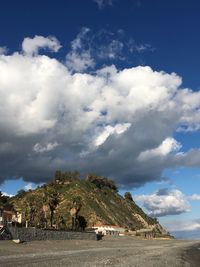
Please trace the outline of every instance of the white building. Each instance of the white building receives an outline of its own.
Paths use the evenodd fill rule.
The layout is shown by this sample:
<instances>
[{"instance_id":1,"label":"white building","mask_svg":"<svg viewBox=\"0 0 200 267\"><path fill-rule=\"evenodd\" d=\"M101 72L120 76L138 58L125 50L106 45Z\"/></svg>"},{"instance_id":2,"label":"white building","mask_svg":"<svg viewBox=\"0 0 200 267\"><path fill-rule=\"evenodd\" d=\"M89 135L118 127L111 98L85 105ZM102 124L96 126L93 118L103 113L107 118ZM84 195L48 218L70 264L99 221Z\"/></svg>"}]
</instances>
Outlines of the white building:
<instances>
[{"instance_id":1,"label":"white building","mask_svg":"<svg viewBox=\"0 0 200 267\"><path fill-rule=\"evenodd\" d=\"M114 236L124 235L125 229L125 228L119 226L111 225L96 225L92 228L95 230L96 234L100 234Z\"/></svg>"}]
</instances>

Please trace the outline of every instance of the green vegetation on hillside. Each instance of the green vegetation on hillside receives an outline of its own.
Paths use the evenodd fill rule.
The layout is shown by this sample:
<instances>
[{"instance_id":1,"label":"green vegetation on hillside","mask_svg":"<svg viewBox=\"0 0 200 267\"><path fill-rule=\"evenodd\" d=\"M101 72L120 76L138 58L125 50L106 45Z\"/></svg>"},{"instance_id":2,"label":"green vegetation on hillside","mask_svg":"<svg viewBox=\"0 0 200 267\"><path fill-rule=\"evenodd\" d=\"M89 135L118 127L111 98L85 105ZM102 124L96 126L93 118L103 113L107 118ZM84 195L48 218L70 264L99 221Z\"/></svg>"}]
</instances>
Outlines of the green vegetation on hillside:
<instances>
[{"instance_id":1,"label":"green vegetation on hillside","mask_svg":"<svg viewBox=\"0 0 200 267\"><path fill-rule=\"evenodd\" d=\"M4 196L0 190L0 209L2 209L6 208L11 207L10 203L9 202L9 196Z\"/></svg>"},{"instance_id":2,"label":"green vegetation on hillside","mask_svg":"<svg viewBox=\"0 0 200 267\"><path fill-rule=\"evenodd\" d=\"M92 174L87 175L86 179L80 179L80 175L78 171L72 172L66 172L56 171L53 182L41 186L34 190L30 190L27 192L20 190L16 196L10 199L10 202L16 210L22 212L22 225L37 226L35 227L64 229L83 230L87 227L92 227L99 224L120 226L130 230L135 230L147 227L149 225L154 225L158 222L156 220L146 215L141 208L137 206L129 192L126 192L124 197L118 194L118 189L114 182L110 179Z\"/></svg>"}]
</instances>

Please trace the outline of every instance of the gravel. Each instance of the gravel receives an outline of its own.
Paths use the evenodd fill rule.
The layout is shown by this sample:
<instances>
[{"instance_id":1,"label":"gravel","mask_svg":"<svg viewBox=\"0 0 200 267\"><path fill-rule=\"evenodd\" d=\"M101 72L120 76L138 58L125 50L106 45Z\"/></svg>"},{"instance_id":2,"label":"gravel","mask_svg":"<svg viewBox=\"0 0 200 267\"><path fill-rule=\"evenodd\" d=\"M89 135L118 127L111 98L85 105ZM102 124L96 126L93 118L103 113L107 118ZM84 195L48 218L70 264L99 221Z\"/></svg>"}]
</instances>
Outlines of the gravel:
<instances>
[{"instance_id":1,"label":"gravel","mask_svg":"<svg viewBox=\"0 0 200 267\"><path fill-rule=\"evenodd\" d=\"M11 241L0 241L0 266L50 266L87 267L106 266L135 267L133 266L144 267L168 267L175 266L185 267L189 266L194 267L198 267L200 260L200 241L166 240L142 240L132 237L117 237L115 238L105 238L101 241L75 240L61 240L57 241L53 240L43 241L35 241L27 243L17 244Z\"/></svg>"}]
</instances>

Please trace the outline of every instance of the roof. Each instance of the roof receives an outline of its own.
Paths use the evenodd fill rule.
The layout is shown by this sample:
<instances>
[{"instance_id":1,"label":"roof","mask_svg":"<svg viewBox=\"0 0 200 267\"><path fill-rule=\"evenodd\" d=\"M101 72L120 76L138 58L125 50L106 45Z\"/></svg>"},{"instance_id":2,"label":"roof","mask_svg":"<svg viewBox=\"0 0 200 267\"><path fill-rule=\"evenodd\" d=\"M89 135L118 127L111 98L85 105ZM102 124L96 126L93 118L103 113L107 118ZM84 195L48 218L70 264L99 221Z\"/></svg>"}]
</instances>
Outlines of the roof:
<instances>
[{"instance_id":1,"label":"roof","mask_svg":"<svg viewBox=\"0 0 200 267\"><path fill-rule=\"evenodd\" d=\"M108 225L98 224L93 226L94 227L106 227L119 228L123 228L123 227L115 225Z\"/></svg>"},{"instance_id":2,"label":"roof","mask_svg":"<svg viewBox=\"0 0 200 267\"><path fill-rule=\"evenodd\" d=\"M119 226L113 225L96 225L92 227L95 228L104 228L105 230L109 230L116 231L125 230L125 228Z\"/></svg>"}]
</instances>

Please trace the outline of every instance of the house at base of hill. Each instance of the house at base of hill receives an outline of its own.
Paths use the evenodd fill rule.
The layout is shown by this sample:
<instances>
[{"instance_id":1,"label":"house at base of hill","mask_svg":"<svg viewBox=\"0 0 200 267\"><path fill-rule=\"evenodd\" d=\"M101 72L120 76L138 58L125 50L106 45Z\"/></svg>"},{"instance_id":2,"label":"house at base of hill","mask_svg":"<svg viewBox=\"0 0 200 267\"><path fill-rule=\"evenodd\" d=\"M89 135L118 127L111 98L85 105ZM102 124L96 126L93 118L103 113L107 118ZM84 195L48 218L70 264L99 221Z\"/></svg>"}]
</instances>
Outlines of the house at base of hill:
<instances>
[{"instance_id":1,"label":"house at base of hill","mask_svg":"<svg viewBox=\"0 0 200 267\"><path fill-rule=\"evenodd\" d=\"M11 209L0 209L0 225L5 225L15 223L20 223L21 225L22 221L22 215L19 211L15 211Z\"/></svg>"},{"instance_id":2,"label":"house at base of hill","mask_svg":"<svg viewBox=\"0 0 200 267\"><path fill-rule=\"evenodd\" d=\"M97 225L93 226L93 228L96 233L96 234L100 234L108 236L117 236L124 235L126 229L122 227L113 225Z\"/></svg>"}]
</instances>

